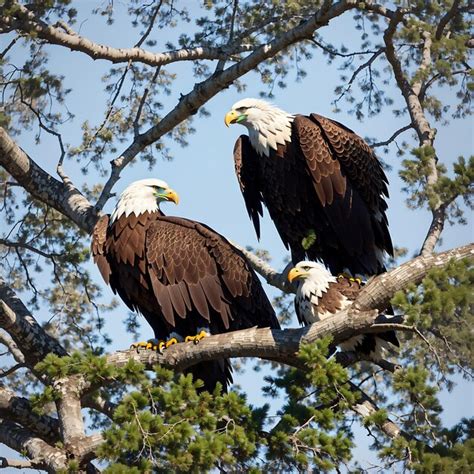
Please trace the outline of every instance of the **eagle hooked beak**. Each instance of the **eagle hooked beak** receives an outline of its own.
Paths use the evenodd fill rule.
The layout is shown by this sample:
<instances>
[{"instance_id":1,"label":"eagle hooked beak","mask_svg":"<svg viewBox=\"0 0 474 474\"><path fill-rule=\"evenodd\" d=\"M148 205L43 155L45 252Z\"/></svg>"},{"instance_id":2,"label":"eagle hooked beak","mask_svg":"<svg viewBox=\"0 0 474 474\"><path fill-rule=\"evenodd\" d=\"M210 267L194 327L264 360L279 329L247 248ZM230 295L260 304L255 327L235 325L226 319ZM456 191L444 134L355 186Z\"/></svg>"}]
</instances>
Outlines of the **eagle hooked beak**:
<instances>
[{"instance_id":1,"label":"eagle hooked beak","mask_svg":"<svg viewBox=\"0 0 474 474\"><path fill-rule=\"evenodd\" d=\"M158 195L166 200L174 202L177 206L179 203L179 196L174 190L170 189L167 189L162 193Z\"/></svg>"},{"instance_id":2,"label":"eagle hooked beak","mask_svg":"<svg viewBox=\"0 0 474 474\"><path fill-rule=\"evenodd\" d=\"M240 114L236 111L234 110L230 110L225 116L225 120L224 118L225 124L228 128L230 124L236 123L240 123L248 118L246 114Z\"/></svg>"},{"instance_id":3,"label":"eagle hooked beak","mask_svg":"<svg viewBox=\"0 0 474 474\"><path fill-rule=\"evenodd\" d=\"M289 282L292 283L295 279L299 279L304 277L308 275L308 272L301 271L299 268L293 267L289 272L287 277Z\"/></svg>"}]
</instances>

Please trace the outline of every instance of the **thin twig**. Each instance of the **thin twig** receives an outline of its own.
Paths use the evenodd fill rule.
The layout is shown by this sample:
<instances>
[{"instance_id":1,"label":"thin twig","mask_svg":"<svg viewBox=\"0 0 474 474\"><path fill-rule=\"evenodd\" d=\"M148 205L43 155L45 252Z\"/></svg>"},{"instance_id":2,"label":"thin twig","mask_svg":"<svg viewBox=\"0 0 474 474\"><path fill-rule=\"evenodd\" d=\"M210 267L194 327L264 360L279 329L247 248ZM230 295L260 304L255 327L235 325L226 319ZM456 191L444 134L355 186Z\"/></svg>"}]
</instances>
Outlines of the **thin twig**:
<instances>
[{"instance_id":1,"label":"thin twig","mask_svg":"<svg viewBox=\"0 0 474 474\"><path fill-rule=\"evenodd\" d=\"M413 124L409 124L399 129L395 132L394 132L390 138L384 141L374 143L370 145L372 148L383 147L388 145L392 142L401 134L413 128Z\"/></svg>"}]
</instances>

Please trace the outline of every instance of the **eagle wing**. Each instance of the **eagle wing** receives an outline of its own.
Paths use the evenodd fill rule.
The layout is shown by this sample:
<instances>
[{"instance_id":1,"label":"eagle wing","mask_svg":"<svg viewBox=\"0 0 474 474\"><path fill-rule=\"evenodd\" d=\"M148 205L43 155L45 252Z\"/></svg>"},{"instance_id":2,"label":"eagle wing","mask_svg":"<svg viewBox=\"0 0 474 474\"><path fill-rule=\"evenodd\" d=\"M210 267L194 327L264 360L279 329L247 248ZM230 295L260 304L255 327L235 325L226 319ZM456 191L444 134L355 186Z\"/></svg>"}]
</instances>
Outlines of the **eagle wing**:
<instances>
[{"instance_id":1,"label":"eagle wing","mask_svg":"<svg viewBox=\"0 0 474 474\"><path fill-rule=\"evenodd\" d=\"M308 169L313 181L315 191L323 207L325 213L334 230L350 255L358 256L365 268L377 269L379 265L374 249L375 245L389 253L393 252L385 211L387 206L381 194L388 195L387 180L379 162L366 143L350 130L342 125L313 113L310 117L296 116L294 122L294 130Z\"/></svg>"},{"instance_id":2,"label":"eagle wing","mask_svg":"<svg viewBox=\"0 0 474 474\"><path fill-rule=\"evenodd\" d=\"M311 118L320 128L334 156L341 164L341 169L350 181L351 186L355 189L371 213L371 223L375 239L379 247L384 249L393 256L393 247L388 228L388 221L386 216L387 204L384 198L389 196L387 178L381 164L372 150L364 140L347 127L337 122L316 114L311 114Z\"/></svg>"},{"instance_id":3,"label":"eagle wing","mask_svg":"<svg viewBox=\"0 0 474 474\"><path fill-rule=\"evenodd\" d=\"M385 211L387 207L382 195L388 197L387 179L380 163L373 151L365 141L351 130L339 122L326 118L317 114L311 114L311 118L314 123L318 125L331 150L335 158L340 161L342 168L369 207L374 210Z\"/></svg>"},{"instance_id":4,"label":"eagle wing","mask_svg":"<svg viewBox=\"0 0 474 474\"><path fill-rule=\"evenodd\" d=\"M306 161L307 166L314 182L314 188L323 207L332 204L336 195L343 197L345 195L347 185L345 176L341 172L340 162L332 156L331 150L320 128L310 118L299 115L294 119L294 129L302 152Z\"/></svg>"},{"instance_id":5,"label":"eagle wing","mask_svg":"<svg viewBox=\"0 0 474 474\"><path fill-rule=\"evenodd\" d=\"M226 239L202 224L182 218L167 216L162 216L147 230L146 245L146 257L149 276L155 296L159 302L165 319L175 327L175 317L185 318L188 312L195 309L204 318L210 321L212 310L220 316L222 330L237 329L256 325L277 327L275 314L256 276L245 259Z\"/></svg>"},{"instance_id":6,"label":"eagle wing","mask_svg":"<svg viewBox=\"0 0 474 474\"><path fill-rule=\"evenodd\" d=\"M107 238L107 230L109 222L109 215L103 215L97 222L92 232L91 249L91 253L94 261L97 265L102 276L107 285L109 284L111 269L109 264L105 255L105 245Z\"/></svg>"},{"instance_id":7,"label":"eagle wing","mask_svg":"<svg viewBox=\"0 0 474 474\"><path fill-rule=\"evenodd\" d=\"M242 134L237 140L234 147L234 161L236 174L249 216L253 222L257 237L260 238L260 220L259 216L263 216L262 198L260 190L259 179L258 156L251 144L248 136Z\"/></svg>"}]
</instances>

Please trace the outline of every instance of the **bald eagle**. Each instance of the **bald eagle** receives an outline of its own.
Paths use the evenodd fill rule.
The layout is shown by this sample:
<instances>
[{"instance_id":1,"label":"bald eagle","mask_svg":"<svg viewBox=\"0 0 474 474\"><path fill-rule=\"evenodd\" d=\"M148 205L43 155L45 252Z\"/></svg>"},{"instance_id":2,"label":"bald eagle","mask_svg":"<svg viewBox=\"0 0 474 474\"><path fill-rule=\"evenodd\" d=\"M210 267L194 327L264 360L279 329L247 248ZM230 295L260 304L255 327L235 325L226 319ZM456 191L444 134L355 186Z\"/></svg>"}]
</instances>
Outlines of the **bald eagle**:
<instances>
[{"instance_id":1,"label":"bald eagle","mask_svg":"<svg viewBox=\"0 0 474 474\"><path fill-rule=\"evenodd\" d=\"M341 275L336 278L325 268L317 262L309 261L300 261L289 271L287 279L291 282L296 281L298 286L295 298L295 309L299 322L305 326L327 318L351 305L356 298L362 287L360 280ZM398 347L399 342L394 331L382 332L383 333L357 335L339 344L340 348L345 351L360 351L375 360L383 359L383 351L390 347L388 343Z\"/></svg>"},{"instance_id":2,"label":"bald eagle","mask_svg":"<svg viewBox=\"0 0 474 474\"><path fill-rule=\"evenodd\" d=\"M393 252L386 214L387 205L383 196L388 197L387 179L379 162L367 143L352 131L340 123L316 114L307 116L290 114L264 101L255 99L245 99L235 103L225 117L226 125L237 123L244 125L248 129L249 135L240 135L234 147L235 170L249 215L252 220L258 237L260 233L259 216L263 215L262 204L265 204L285 246L291 250L293 265L305 258L323 261L334 274L349 270L353 274L375 274L384 271L384 251L392 256Z\"/></svg>"},{"instance_id":3,"label":"bald eagle","mask_svg":"<svg viewBox=\"0 0 474 474\"><path fill-rule=\"evenodd\" d=\"M101 217L93 229L91 249L93 257L104 279L132 311L140 312L152 327L156 339L168 344L182 341L186 338L196 341L208 333L215 334L256 326L279 328L275 313L256 275L243 255L222 236L207 226L198 222L178 217L165 216L160 210L160 203L168 201L178 204L178 195L163 181L156 179L144 179L133 183L124 190L112 214ZM229 360L217 360L199 363L190 369L194 376L204 381L204 389L211 392L219 381L225 389L232 380Z\"/></svg>"}]
</instances>

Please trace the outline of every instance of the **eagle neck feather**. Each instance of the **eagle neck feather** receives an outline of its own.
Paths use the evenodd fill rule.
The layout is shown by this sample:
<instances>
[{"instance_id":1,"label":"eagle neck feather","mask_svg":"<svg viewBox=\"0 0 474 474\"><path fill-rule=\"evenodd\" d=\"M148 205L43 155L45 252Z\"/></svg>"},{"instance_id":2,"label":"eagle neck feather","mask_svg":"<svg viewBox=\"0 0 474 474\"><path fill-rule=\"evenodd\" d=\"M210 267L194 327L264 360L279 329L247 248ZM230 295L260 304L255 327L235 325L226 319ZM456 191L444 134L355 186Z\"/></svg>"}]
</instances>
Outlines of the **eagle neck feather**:
<instances>
[{"instance_id":1,"label":"eagle neck feather","mask_svg":"<svg viewBox=\"0 0 474 474\"><path fill-rule=\"evenodd\" d=\"M268 112L264 117L257 121L253 122L248 126L250 142L259 155L269 156L271 150L277 150L278 145L284 145L291 141L292 127L294 116L276 108Z\"/></svg>"},{"instance_id":2,"label":"eagle neck feather","mask_svg":"<svg viewBox=\"0 0 474 474\"><path fill-rule=\"evenodd\" d=\"M161 214L158 203L155 199L144 199L140 196L129 196L125 195L119 200L110 218L110 226L123 215L128 218L133 213L137 217L144 213L152 214L157 213Z\"/></svg>"}]
</instances>

